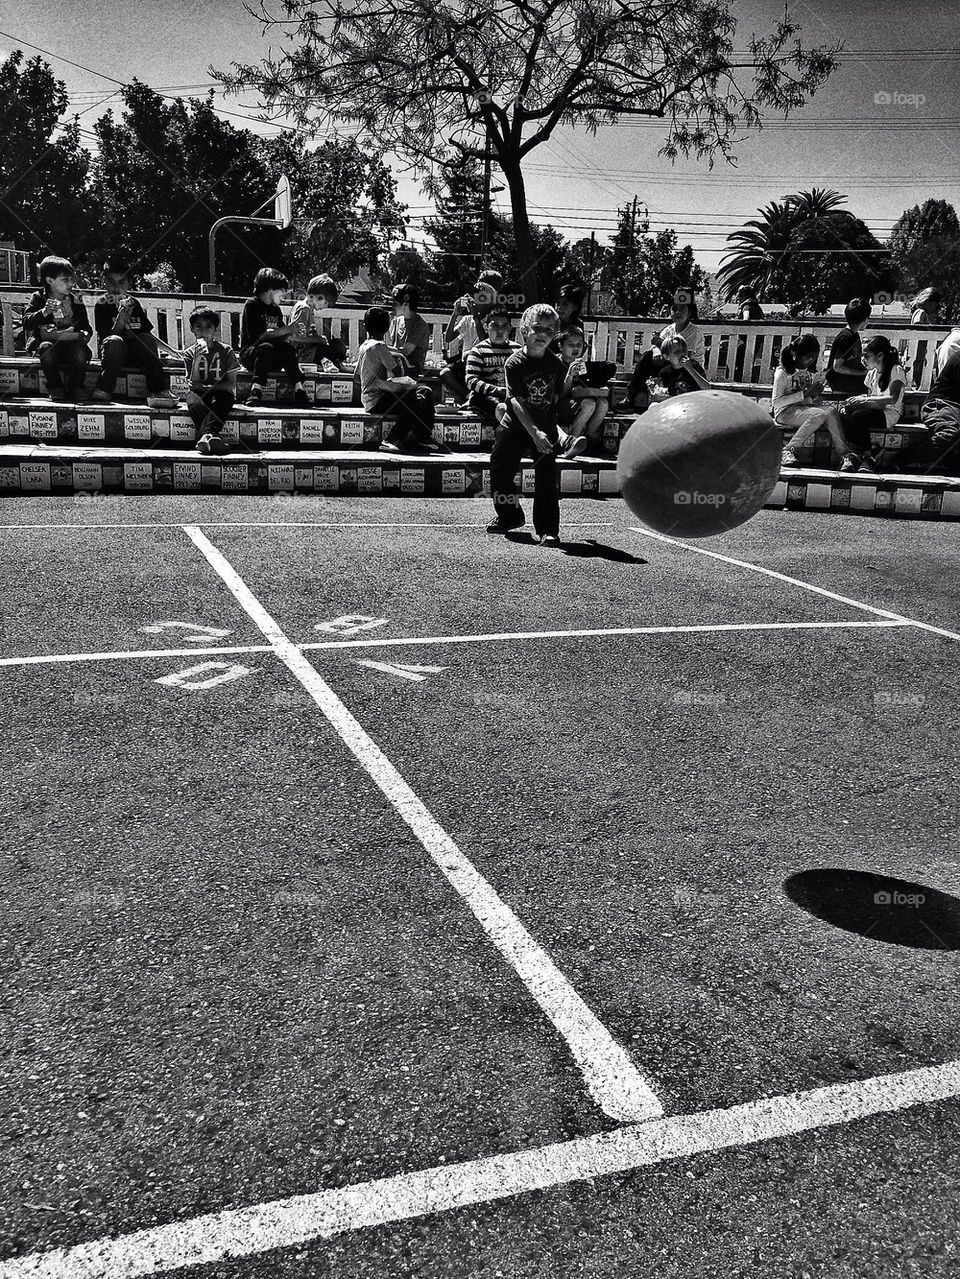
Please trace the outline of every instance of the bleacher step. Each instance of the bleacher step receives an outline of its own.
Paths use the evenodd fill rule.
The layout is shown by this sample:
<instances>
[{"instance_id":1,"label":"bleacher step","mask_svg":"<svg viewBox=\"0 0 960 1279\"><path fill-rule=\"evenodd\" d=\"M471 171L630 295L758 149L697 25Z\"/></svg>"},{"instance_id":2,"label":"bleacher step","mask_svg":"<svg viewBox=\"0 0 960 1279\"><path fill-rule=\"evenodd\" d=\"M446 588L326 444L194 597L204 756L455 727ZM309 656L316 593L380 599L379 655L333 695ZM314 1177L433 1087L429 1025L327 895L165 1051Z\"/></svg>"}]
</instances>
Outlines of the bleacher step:
<instances>
[{"instance_id":1,"label":"bleacher step","mask_svg":"<svg viewBox=\"0 0 960 1279\"><path fill-rule=\"evenodd\" d=\"M62 495L89 498L99 494L225 494L278 495L287 494L489 497L490 461L488 454L466 453L416 457L385 454L369 450L313 450L295 454L269 450L254 456L203 457L178 450L0 444L0 496ZM960 479L915 475L859 473L851 476L812 468L783 472L769 502L769 508L960 521ZM607 498L620 494L614 461L586 458L558 464L558 485L563 498ZM523 465L517 475L524 496L533 496L535 471L532 461Z\"/></svg>"}]
</instances>

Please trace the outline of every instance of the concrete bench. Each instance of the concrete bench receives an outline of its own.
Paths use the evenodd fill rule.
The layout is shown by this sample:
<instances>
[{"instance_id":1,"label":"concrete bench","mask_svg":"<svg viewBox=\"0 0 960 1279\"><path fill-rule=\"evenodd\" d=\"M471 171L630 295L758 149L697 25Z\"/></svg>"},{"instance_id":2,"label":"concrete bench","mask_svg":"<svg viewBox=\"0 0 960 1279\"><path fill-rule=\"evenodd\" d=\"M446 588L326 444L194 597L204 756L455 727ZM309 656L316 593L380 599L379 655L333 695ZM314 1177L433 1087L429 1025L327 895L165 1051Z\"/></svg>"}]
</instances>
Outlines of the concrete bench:
<instances>
[{"instance_id":1,"label":"concrete bench","mask_svg":"<svg viewBox=\"0 0 960 1279\"><path fill-rule=\"evenodd\" d=\"M239 494L290 497L297 495L490 497L489 457L477 454L409 459L364 451L288 454L269 451L255 458L186 456L180 451L0 444L0 496L63 495L82 501L101 494ZM960 521L960 479L923 476L840 475L814 470L783 474L767 505L771 508L933 520ZM558 488L563 498L600 499L619 495L615 464L591 459L558 464ZM516 476L525 497L534 494L535 474L532 462L522 464Z\"/></svg>"}]
</instances>

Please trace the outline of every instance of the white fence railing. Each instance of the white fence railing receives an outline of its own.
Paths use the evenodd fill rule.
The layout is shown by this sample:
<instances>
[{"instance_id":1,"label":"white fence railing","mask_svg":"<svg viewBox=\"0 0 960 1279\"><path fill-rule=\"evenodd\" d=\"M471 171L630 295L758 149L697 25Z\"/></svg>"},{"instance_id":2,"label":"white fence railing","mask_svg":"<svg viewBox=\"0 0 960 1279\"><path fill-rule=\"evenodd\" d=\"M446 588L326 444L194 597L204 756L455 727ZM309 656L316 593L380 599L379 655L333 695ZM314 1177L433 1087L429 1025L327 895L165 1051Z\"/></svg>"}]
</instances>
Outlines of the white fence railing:
<instances>
[{"instance_id":1,"label":"white fence railing","mask_svg":"<svg viewBox=\"0 0 960 1279\"><path fill-rule=\"evenodd\" d=\"M730 320L701 323L706 345L706 373L713 382L770 383L783 346L799 332L816 334L825 358L834 336L842 326L841 321L753 322ZM239 327L244 298L195 295L194 294L138 294L161 340L178 349L191 342L187 320L195 306L210 306L223 316L222 337L239 349ZM614 361L621 372L630 372L642 352L667 322L663 319L609 316L586 319L586 335L593 338L593 358ZM864 333L865 338L883 333L899 351L913 387L928 391L934 350L949 330L945 327L910 327L881 319ZM2 354L11 355L23 350L20 316L31 290L23 288L0 288L0 313L3 319ZM338 306L328 311L332 335L343 339L352 357L363 340L362 321L364 306ZM432 330L428 366L442 363L443 335L450 315L425 311L424 318ZM92 307L96 294L84 295L93 323Z\"/></svg>"}]
</instances>

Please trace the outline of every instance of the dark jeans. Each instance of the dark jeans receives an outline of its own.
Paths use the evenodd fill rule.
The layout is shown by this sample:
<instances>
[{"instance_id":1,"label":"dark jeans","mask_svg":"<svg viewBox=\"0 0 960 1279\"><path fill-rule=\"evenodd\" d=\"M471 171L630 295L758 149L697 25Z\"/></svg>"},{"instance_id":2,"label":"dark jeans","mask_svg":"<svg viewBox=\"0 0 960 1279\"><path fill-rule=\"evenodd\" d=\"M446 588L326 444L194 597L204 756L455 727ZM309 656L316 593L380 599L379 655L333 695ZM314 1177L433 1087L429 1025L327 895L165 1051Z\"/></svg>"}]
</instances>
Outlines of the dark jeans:
<instances>
[{"instance_id":1,"label":"dark jeans","mask_svg":"<svg viewBox=\"0 0 960 1279\"><path fill-rule=\"evenodd\" d=\"M324 336L317 341L315 345L303 345L298 348L299 358L308 363L319 363L327 359L339 367L344 363L347 357L347 348L344 342L339 338L328 338Z\"/></svg>"},{"instance_id":2,"label":"dark jeans","mask_svg":"<svg viewBox=\"0 0 960 1279\"><path fill-rule=\"evenodd\" d=\"M472 391L468 403L468 408L487 421L496 423L496 409L504 401L485 392Z\"/></svg>"},{"instance_id":3,"label":"dark jeans","mask_svg":"<svg viewBox=\"0 0 960 1279\"><path fill-rule=\"evenodd\" d=\"M538 535L559 535L560 516L557 483L556 456L558 445L558 430L555 424L542 428L555 446L550 454L541 454L528 433L521 425L512 423L509 419L497 426L491 454L491 492L497 518L505 525L521 525L524 521L515 475L525 455L533 456L535 465L535 486L533 508L534 529Z\"/></svg>"},{"instance_id":4,"label":"dark jeans","mask_svg":"<svg viewBox=\"0 0 960 1279\"><path fill-rule=\"evenodd\" d=\"M275 339L263 338L252 347L246 347L240 354L241 363L252 372L254 382L263 386L270 375L282 369L293 386L303 381L303 375L300 367L296 350L292 344L285 339Z\"/></svg>"},{"instance_id":5,"label":"dark jeans","mask_svg":"<svg viewBox=\"0 0 960 1279\"><path fill-rule=\"evenodd\" d=\"M921 411L921 419L930 434L913 448L917 461L927 473L960 476L960 404L936 398L928 398Z\"/></svg>"},{"instance_id":6,"label":"dark jeans","mask_svg":"<svg viewBox=\"0 0 960 1279\"><path fill-rule=\"evenodd\" d=\"M91 357L90 349L85 341L80 339L41 343L38 351L41 368L46 378L48 389L63 389L65 381L67 389L80 390L83 386L86 367Z\"/></svg>"},{"instance_id":7,"label":"dark jeans","mask_svg":"<svg viewBox=\"0 0 960 1279\"><path fill-rule=\"evenodd\" d=\"M199 402L188 404L188 412L198 431L210 431L217 435L221 432L224 422L235 402L235 396L229 391L211 388L199 394Z\"/></svg>"},{"instance_id":8,"label":"dark jeans","mask_svg":"<svg viewBox=\"0 0 960 1279\"><path fill-rule=\"evenodd\" d=\"M455 357L442 369L439 376L441 384L447 389L458 403L462 403L467 398L468 390L465 378L466 374L466 365L462 357Z\"/></svg>"},{"instance_id":9,"label":"dark jeans","mask_svg":"<svg viewBox=\"0 0 960 1279\"><path fill-rule=\"evenodd\" d=\"M658 373L667 362L657 350L649 350L642 353L630 378L625 397L632 405L642 410L648 406L649 398L646 384L648 379ZM634 399L642 393L643 403L634 405Z\"/></svg>"},{"instance_id":10,"label":"dark jeans","mask_svg":"<svg viewBox=\"0 0 960 1279\"><path fill-rule=\"evenodd\" d=\"M387 393L380 397L370 412L394 417L395 421L384 437L385 442L398 444L410 441L422 444L432 441L435 422L435 402L428 388L418 386L398 392Z\"/></svg>"},{"instance_id":11,"label":"dark jeans","mask_svg":"<svg viewBox=\"0 0 960 1279\"><path fill-rule=\"evenodd\" d=\"M112 334L103 339L100 348L101 373L97 384L98 388L109 394L113 394L120 371L125 365L140 369L145 373L149 395L158 394L165 389L163 369L156 340L152 334L133 331L124 335Z\"/></svg>"},{"instance_id":12,"label":"dark jeans","mask_svg":"<svg viewBox=\"0 0 960 1279\"><path fill-rule=\"evenodd\" d=\"M841 409L840 415L842 428L851 447L856 452L861 454L869 450L871 446L870 432L886 430L886 417L881 408L869 405L862 405L847 409Z\"/></svg>"}]
</instances>

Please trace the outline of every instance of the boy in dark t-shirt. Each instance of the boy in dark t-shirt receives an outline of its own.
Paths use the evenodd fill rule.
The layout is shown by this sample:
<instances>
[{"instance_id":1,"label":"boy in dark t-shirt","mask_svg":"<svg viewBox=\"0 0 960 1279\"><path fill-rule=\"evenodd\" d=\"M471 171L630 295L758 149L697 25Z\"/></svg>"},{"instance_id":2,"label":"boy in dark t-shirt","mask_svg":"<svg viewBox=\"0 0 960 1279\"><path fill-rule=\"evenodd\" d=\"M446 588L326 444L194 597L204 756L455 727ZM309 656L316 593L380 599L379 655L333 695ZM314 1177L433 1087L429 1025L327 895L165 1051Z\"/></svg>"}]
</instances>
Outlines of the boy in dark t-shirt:
<instances>
[{"instance_id":1,"label":"boy in dark t-shirt","mask_svg":"<svg viewBox=\"0 0 960 1279\"><path fill-rule=\"evenodd\" d=\"M279 302L288 288L288 281L282 273L271 268L262 268L254 279L254 296L245 302L241 316L240 361L253 374L251 389L245 402L253 407L262 404L265 385L268 377L280 368L285 372L294 391L294 403L299 407L308 407L309 403L296 350L289 339L296 331L296 325L285 324Z\"/></svg>"},{"instance_id":2,"label":"boy in dark t-shirt","mask_svg":"<svg viewBox=\"0 0 960 1279\"><path fill-rule=\"evenodd\" d=\"M871 305L858 297L848 303L844 311L847 327L839 331L831 346L826 371L826 383L829 389L847 396L866 393L866 371L862 357L862 345L860 334L865 327L871 313Z\"/></svg>"},{"instance_id":3,"label":"boy in dark t-shirt","mask_svg":"<svg viewBox=\"0 0 960 1279\"><path fill-rule=\"evenodd\" d=\"M132 366L142 370L146 376L149 407L169 407L176 402L168 395L164 395L164 374L153 326L139 300L130 294L130 266L122 259L113 256L103 266L105 293L94 305L94 323L99 343L101 373L89 399L107 403L113 399L118 375L123 365Z\"/></svg>"},{"instance_id":4,"label":"boy in dark t-shirt","mask_svg":"<svg viewBox=\"0 0 960 1279\"><path fill-rule=\"evenodd\" d=\"M532 453L535 462L534 527L541 545L559 545L559 503L557 490L556 457L560 441L558 422L559 401L567 378L567 368L562 359L548 350L559 329L559 317L554 308L538 303L525 311L519 325L523 349L510 357L504 367L506 386L506 413L496 429L491 456L491 489L496 517L488 527L489 532L505 533L524 525L525 519L514 478L524 452Z\"/></svg>"}]
</instances>

